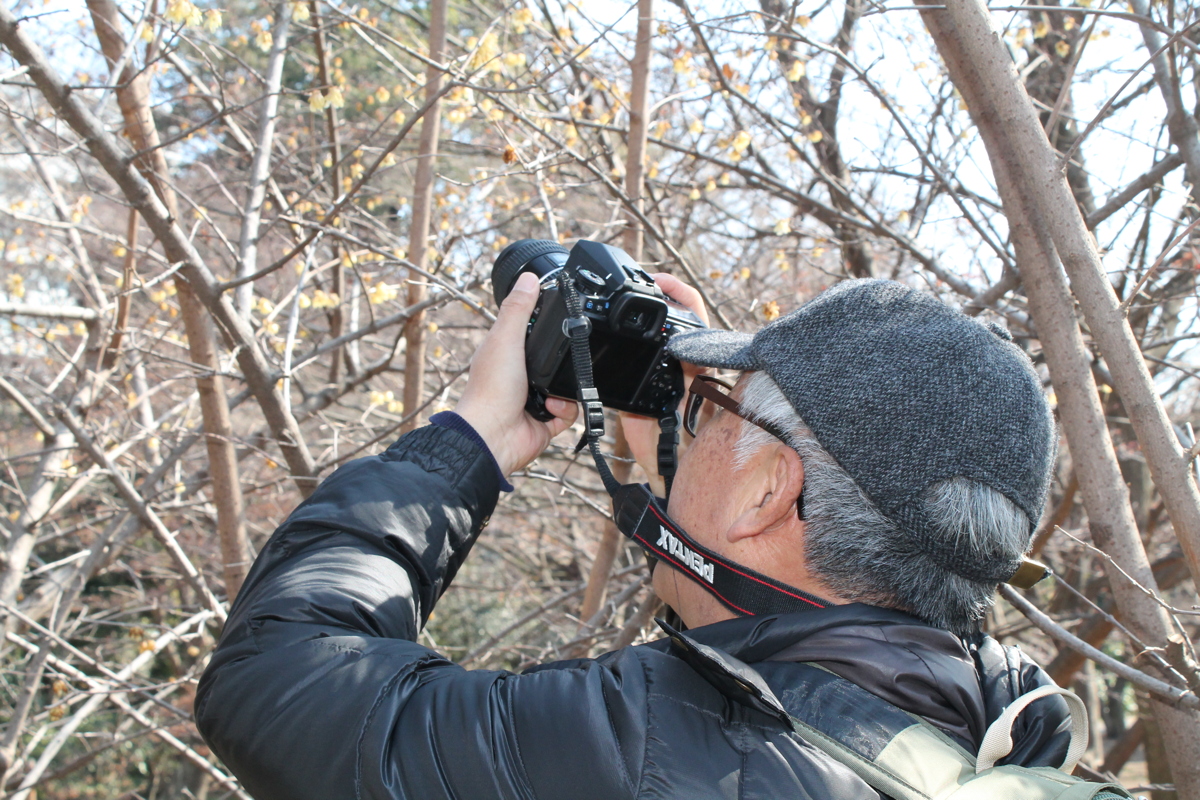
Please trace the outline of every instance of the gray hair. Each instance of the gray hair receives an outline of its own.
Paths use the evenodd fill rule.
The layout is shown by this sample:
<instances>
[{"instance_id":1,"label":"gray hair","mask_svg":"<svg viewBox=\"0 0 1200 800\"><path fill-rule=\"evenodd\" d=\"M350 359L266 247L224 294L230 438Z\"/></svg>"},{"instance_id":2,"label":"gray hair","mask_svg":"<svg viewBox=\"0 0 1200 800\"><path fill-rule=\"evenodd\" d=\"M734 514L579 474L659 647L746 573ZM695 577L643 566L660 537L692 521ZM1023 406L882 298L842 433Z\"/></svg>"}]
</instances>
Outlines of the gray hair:
<instances>
[{"instance_id":1,"label":"gray hair","mask_svg":"<svg viewBox=\"0 0 1200 800\"><path fill-rule=\"evenodd\" d=\"M804 466L805 555L809 565L835 594L846 600L905 610L929 623L964 636L976 631L994 601L995 584L978 582L947 571L910 544L833 457L819 443L773 380L764 372L750 372L743 381L740 402L745 410L789 433L788 444L799 453ZM1027 549L1032 531L1026 514L1001 493L978 482L958 477L930 484L921 497L933 526L956 544L965 559L983 560L1001 555L1018 558ZM760 448L777 440L770 434L747 421L734 450L736 467L741 468Z\"/></svg>"}]
</instances>

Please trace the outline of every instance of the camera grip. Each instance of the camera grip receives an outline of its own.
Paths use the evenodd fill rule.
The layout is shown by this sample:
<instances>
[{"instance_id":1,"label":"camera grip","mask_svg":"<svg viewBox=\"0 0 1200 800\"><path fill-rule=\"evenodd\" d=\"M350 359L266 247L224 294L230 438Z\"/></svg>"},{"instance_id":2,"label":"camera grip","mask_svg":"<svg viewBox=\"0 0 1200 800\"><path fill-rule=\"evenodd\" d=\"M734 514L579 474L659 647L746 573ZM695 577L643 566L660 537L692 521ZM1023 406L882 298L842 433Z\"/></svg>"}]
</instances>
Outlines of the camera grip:
<instances>
[{"instance_id":1,"label":"camera grip","mask_svg":"<svg viewBox=\"0 0 1200 800\"><path fill-rule=\"evenodd\" d=\"M554 415L546 408L546 402L548 395L541 391L531 387L528 396L525 406L525 410L535 419L542 422L547 422L554 419Z\"/></svg>"}]
</instances>

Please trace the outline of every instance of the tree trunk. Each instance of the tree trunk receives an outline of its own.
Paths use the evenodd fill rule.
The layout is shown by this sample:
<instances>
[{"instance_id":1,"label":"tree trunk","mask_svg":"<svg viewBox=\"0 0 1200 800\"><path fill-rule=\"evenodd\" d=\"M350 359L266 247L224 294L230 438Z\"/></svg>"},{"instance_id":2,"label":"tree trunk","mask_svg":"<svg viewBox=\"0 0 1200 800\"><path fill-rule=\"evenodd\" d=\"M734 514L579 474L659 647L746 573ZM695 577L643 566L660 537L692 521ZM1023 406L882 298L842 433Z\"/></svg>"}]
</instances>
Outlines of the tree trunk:
<instances>
[{"instance_id":1,"label":"tree trunk","mask_svg":"<svg viewBox=\"0 0 1200 800\"><path fill-rule=\"evenodd\" d=\"M228 404L216 349L215 335L206 311L186 281L175 280L191 358L202 376L196 378L212 480L212 498L217 510L217 523L227 597L233 601L249 569L251 558L243 517L243 501ZM173 217L178 218L176 197L167 184L167 165L151 110L148 72L137 72L130 63L119 78L112 76L110 80L118 81L117 97L134 149L150 154L139 161L139 167ZM122 33L119 11L113 0L87 0L96 33L110 68L115 66L126 46Z\"/></svg>"},{"instance_id":2,"label":"tree trunk","mask_svg":"<svg viewBox=\"0 0 1200 800\"><path fill-rule=\"evenodd\" d=\"M975 49L977 92L985 94L988 107L1003 124L996 127L995 136L1004 140L988 147L994 166L999 154L995 147L1006 148L1006 168L1011 172L1040 232L1067 273L1092 335L1112 375L1114 387L1123 402L1153 478L1169 514L1194 579L1200 576L1200 492L1184 460L1184 452L1142 357L1135 336L1103 268L1095 242L1077 208L1061 166L1050 145L986 7L976 0L957 0L945 6L962 44ZM986 112L971 107L973 117Z\"/></svg>"},{"instance_id":3,"label":"tree trunk","mask_svg":"<svg viewBox=\"0 0 1200 800\"><path fill-rule=\"evenodd\" d=\"M289 4L279 3L276 7L277 22L273 33L272 44L264 79L266 91L260 106L258 135L252 154L252 160L239 240L239 260L235 277L242 279L256 272L262 209L271 172L271 152L274 141L284 66L287 54L290 23ZM248 318L253 300L254 284L252 280L235 288L236 305L238 312Z\"/></svg>"},{"instance_id":4,"label":"tree trunk","mask_svg":"<svg viewBox=\"0 0 1200 800\"><path fill-rule=\"evenodd\" d=\"M440 125L440 102L436 102L429 109L422 121L414 188L408 259L421 270L427 269L430 223ZM418 410L423 400L425 348L425 316L423 311L412 316L405 325L406 354L405 359L404 413L410 417L400 432L406 432L415 428L419 420ZM445 49L446 33L446 0L432 0L430 7L429 52L430 62L426 72L426 101L436 97L441 88L443 73L440 67ZM426 293L423 277L414 271L410 277L407 300L410 306L423 301Z\"/></svg>"},{"instance_id":5,"label":"tree trunk","mask_svg":"<svg viewBox=\"0 0 1200 800\"><path fill-rule=\"evenodd\" d=\"M634 57L631 66L632 72L625 180L626 194L637 209L641 212L648 124L648 88L653 32L653 0L638 0L638 23ZM580 617L584 621L591 619L603 602L612 566L619 548L621 534L613 521L607 520L605 524L587 584ZM640 221L632 210L626 209L626 226L623 232L623 247L635 261L641 261L644 237ZM619 417L614 422L614 454L618 459L629 459L630 452ZM618 460L613 463L613 475L622 483L628 482L632 464L626 460Z\"/></svg>"},{"instance_id":6,"label":"tree trunk","mask_svg":"<svg viewBox=\"0 0 1200 800\"><path fill-rule=\"evenodd\" d=\"M976 0L948 0L945 9L921 12L957 88L963 96L985 142L1005 210L1030 307L1056 391L1061 419L1070 447L1093 537L1132 580L1110 573L1114 596L1126 624L1148 644L1164 646L1172 627L1166 613L1132 581L1155 592L1157 588L1137 528L1102 409L1059 254L1065 250L1073 280L1097 262L1085 263L1077 249L1067 250L1068 222L1051 219L1055 212L1074 215L1079 231L1087 232L1047 140L986 9ZM1181 797L1200 797L1200 719L1194 714L1151 700ZM1131 407L1137 393L1131 385L1122 395ZM1092 331L1099 339L1099 320L1092 320ZM1049 208L1051 195L1061 208ZM1126 360L1138 354L1135 347Z\"/></svg>"},{"instance_id":7,"label":"tree trunk","mask_svg":"<svg viewBox=\"0 0 1200 800\"><path fill-rule=\"evenodd\" d=\"M342 183L340 168L342 154L337 107L327 103L324 109L331 167L329 173L330 199L332 203L340 195ZM331 340L339 337L345 332L344 317L347 304L345 271L340 259L341 247L335 239L331 249L336 262L332 270L332 289L340 301L329 313L330 329L329 335ZM320 15L318 0L308 0L313 27L313 41L317 62L319 83L323 87L331 86L330 60L324 37L323 20ZM340 348L332 353L329 383L335 386L339 385L342 377L343 352Z\"/></svg>"},{"instance_id":8,"label":"tree trunk","mask_svg":"<svg viewBox=\"0 0 1200 800\"><path fill-rule=\"evenodd\" d=\"M648 85L652 46L653 0L637 0L638 24L634 58L631 66L632 72L625 182L626 193L632 203L641 212L648 123ZM623 235L623 247L636 262L641 260L644 235L640 222L633 211L626 209L626 225Z\"/></svg>"}]
</instances>

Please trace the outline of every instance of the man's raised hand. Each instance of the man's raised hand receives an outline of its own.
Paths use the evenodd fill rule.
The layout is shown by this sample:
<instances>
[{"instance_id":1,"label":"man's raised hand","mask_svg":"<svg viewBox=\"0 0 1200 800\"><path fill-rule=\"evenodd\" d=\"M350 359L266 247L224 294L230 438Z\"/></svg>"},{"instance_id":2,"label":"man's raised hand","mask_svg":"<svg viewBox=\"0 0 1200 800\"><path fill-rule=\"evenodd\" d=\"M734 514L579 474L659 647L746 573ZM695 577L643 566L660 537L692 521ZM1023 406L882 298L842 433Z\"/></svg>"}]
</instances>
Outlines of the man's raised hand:
<instances>
[{"instance_id":1,"label":"man's raised hand","mask_svg":"<svg viewBox=\"0 0 1200 800\"><path fill-rule=\"evenodd\" d=\"M554 437L569 427L575 420L578 410L576 402L550 397L545 406L556 417L546 423L535 419L524 410L528 389L524 344L527 324L535 306L539 291L537 277L525 272L519 277L501 306L495 323L473 356L467 385L455 411L468 422L485 441L505 476L523 467L539 455Z\"/></svg>"}]
</instances>

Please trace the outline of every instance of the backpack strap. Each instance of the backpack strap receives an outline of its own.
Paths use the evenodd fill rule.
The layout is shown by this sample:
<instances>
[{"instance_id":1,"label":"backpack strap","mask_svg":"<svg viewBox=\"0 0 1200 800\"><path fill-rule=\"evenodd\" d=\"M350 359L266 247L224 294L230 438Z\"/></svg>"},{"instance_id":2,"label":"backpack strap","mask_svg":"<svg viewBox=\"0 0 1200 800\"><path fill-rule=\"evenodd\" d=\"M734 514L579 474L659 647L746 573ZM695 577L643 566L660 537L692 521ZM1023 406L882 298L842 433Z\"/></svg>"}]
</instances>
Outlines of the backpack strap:
<instances>
[{"instance_id":1,"label":"backpack strap","mask_svg":"<svg viewBox=\"0 0 1200 800\"><path fill-rule=\"evenodd\" d=\"M931 800L942 795L974 773L974 764L964 751L942 739L932 727L918 722L898 733L875 759L870 760L857 750L792 716L793 731L801 738L848 768L872 788L894 800ZM917 764L922 765L918 771L912 768Z\"/></svg>"},{"instance_id":2,"label":"backpack strap","mask_svg":"<svg viewBox=\"0 0 1200 800\"><path fill-rule=\"evenodd\" d=\"M996 762L1010 753L1013 747L1011 729L1018 715L1034 701L1048 696L1059 695L1065 699L1071 715L1071 740L1066 757L1059 770L1070 775L1087 748L1089 736L1087 711L1083 702L1073 691L1053 685L1045 685L1020 696L1005 708L1004 712L987 729L977 757L976 774L995 767Z\"/></svg>"},{"instance_id":3,"label":"backpack strap","mask_svg":"<svg viewBox=\"0 0 1200 800\"><path fill-rule=\"evenodd\" d=\"M1116 800L1130 796L1117 784L1091 783L1068 775L1087 746L1087 711L1077 696L1056 686L1040 687L1016 699L986 731L979 758L929 722L898 707L815 663L794 663L795 679L777 696L757 670L725 652L700 643L660 622L669 635L673 651L729 700L775 718L788 725L795 736L852 771L869 786L893 800L993 800L997 797L1020 797L1026 800ZM1012 752L1012 724L1019 714L1036 700L1057 694L1065 697L1072 716L1072 737L1063 769L1009 765L995 768L996 761Z\"/></svg>"}]
</instances>

